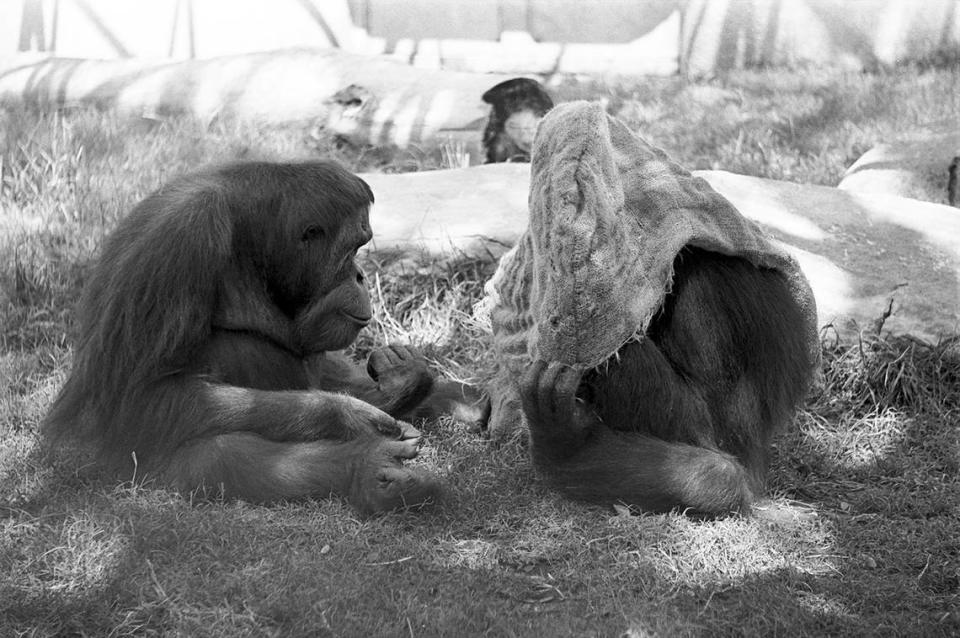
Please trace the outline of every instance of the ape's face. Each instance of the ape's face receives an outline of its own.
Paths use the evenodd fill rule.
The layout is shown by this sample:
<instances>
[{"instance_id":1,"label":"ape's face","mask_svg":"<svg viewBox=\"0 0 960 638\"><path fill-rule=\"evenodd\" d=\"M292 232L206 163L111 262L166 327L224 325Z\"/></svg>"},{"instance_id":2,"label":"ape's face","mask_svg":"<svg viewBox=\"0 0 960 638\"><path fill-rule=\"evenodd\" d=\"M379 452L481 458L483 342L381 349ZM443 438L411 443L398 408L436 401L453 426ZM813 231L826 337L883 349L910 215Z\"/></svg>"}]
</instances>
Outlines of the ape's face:
<instances>
[{"instance_id":1,"label":"ape's face","mask_svg":"<svg viewBox=\"0 0 960 638\"><path fill-rule=\"evenodd\" d=\"M356 264L357 251L373 238L368 215L374 196L364 181L336 164L317 162L293 166L266 167L248 163L233 169L229 177L243 185L235 190L245 196L232 201L236 250L245 270L252 268L252 276L262 282L270 301L295 324L298 346L308 353L344 348L372 318L371 306L363 275Z\"/></svg>"},{"instance_id":2,"label":"ape's face","mask_svg":"<svg viewBox=\"0 0 960 638\"><path fill-rule=\"evenodd\" d=\"M552 100L540 84L527 78L516 78L501 83L488 90L481 98L492 107L483 137L483 143L487 156L487 162L528 161L538 124L543 117L553 106Z\"/></svg>"},{"instance_id":3,"label":"ape's face","mask_svg":"<svg viewBox=\"0 0 960 638\"><path fill-rule=\"evenodd\" d=\"M362 328L368 324L372 317L371 305L363 274L356 264L357 251L372 238L366 206L332 223L322 215L312 219L306 219L300 224L297 250L300 254L301 276L291 282L294 299L301 300L293 315L297 326L302 348L309 353L341 349L353 342Z\"/></svg>"},{"instance_id":4,"label":"ape's face","mask_svg":"<svg viewBox=\"0 0 960 638\"><path fill-rule=\"evenodd\" d=\"M504 131L516 147L524 154L529 156L533 143L537 128L542 116L529 109L524 109L510 114L504 123Z\"/></svg>"}]
</instances>

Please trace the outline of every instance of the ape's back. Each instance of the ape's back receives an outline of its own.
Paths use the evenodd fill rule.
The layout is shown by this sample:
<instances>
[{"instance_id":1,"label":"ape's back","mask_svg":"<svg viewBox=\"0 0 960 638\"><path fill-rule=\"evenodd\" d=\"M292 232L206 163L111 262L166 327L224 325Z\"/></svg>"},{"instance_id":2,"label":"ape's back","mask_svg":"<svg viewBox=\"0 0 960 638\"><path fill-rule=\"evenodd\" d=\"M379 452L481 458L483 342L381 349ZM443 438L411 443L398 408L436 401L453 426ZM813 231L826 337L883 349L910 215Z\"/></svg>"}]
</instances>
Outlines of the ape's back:
<instances>
[{"instance_id":1,"label":"ape's back","mask_svg":"<svg viewBox=\"0 0 960 638\"><path fill-rule=\"evenodd\" d=\"M712 447L735 455L756 477L763 474L770 435L789 420L808 389L812 364L803 329L804 317L780 271L757 268L744 260L696 249L685 249L675 261L674 283L660 313L655 316L646 336L650 343L628 343L611 362L584 379L599 416L609 428L650 434L665 440ZM663 406L663 387L674 374L689 391L683 405L672 411Z\"/></svg>"}]
</instances>

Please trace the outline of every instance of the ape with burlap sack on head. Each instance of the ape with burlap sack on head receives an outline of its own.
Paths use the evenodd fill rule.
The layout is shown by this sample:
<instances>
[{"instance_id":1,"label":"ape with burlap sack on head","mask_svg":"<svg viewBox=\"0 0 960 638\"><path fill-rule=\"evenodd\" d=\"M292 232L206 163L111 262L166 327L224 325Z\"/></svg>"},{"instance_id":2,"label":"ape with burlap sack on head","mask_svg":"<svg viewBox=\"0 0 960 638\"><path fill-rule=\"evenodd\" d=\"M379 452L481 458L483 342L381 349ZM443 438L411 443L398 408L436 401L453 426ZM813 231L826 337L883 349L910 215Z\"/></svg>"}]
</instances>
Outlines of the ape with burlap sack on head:
<instances>
[{"instance_id":1,"label":"ape with burlap sack on head","mask_svg":"<svg viewBox=\"0 0 960 638\"><path fill-rule=\"evenodd\" d=\"M708 515L750 512L764 486L771 434L791 421L812 380L819 361L815 300L795 260L700 178L695 178L594 103L574 102L558 106L541 122L532 151L529 227L488 284L484 310L489 313L499 368L491 387L492 411L489 427L494 436L503 436L524 421L528 424L534 464L552 485L571 496L595 502L621 502L650 511L681 509Z\"/></svg>"}]
</instances>

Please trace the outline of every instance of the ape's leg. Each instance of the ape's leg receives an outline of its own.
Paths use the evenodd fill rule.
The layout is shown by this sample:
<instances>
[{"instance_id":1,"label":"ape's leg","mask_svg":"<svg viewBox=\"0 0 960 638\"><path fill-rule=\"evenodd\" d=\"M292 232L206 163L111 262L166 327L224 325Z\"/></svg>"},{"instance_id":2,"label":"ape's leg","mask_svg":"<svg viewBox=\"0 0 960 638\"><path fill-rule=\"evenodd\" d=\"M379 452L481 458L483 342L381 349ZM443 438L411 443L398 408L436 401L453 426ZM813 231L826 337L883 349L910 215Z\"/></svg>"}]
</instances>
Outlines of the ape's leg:
<instances>
[{"instance_id":1,"label":"ape's leg","mask_svg":"<svg viewBox=\"0 0 960 638\"><path fill-rule=\"evenodd\" d=\"M616 431L609 428L576 396L580 386L581 372L561 364L538 361L530 366L520 384L524 412L529 423L534 462L554 486L573 497L600 502L623 502L650 511L663 511L678 508L711 515L748 511L754 496L747 472L734 458L715 449L668 441L647 434ZM658 385L660 394L647 390L646 399L657 403L675 419L700 419L705 418L698 397L675 378L675 373L668 367L655 372L666 376ZM709 424L690 426L690 432L709 432Z\"/></svg>"},{"instance_id":2,"label":"ape's leg","mask_svg":"<svg viewBox=\"0 0 960 638\"><path fill-rule=\"evenodd\" d=\"M174 431L183 433L179 441L226 432L252 432L274 441L309 441L321 439L348 440L364 436L379 435L396 438L416 438L420 434L408 424L398 421L374 406L352 396L318 390L267 391L205 382L189 379L187 383L176 384L165 393L153 397L155 404L146 406L144 413L157 415L169 420L163 427L177 423Z\"/></svg>"},{"instance_id":3,"label":"ape's leg","mask_svg":"<svg viewBox=\"0 0 960 638\"><path fill-rule=\"evenodd\" d=\"M679 374L654 341L650 337L624 345L615 359L584 373L578 395L593 407L601 421L610 429L647 434L666 441L716 448L717 442L714 437L715 425L705 395L692 389L700 385L688 376ZM696 374L703 374L702 367ZM702 340L697 347L703 346Z\"/></svg>"},{"instance_id":4,"label":"ape's leg","mask_svg":"<svg viewBox=\"0 0 960 638\"><path fill-rule=\"evenodd\" d=\"M335 495L344 496L364 514L423 504L438 498L441 490L439 482L428 473L402 465L402 460L416 457L417 439L393 440L367 437L348 442L319 441L296 443L270 441L253 433L237 432L189 441L173 453L161 474L165 482L184 492L198 492L208 497L238 498L252 502L269 502Z\"/></svg>"}]
</instances>

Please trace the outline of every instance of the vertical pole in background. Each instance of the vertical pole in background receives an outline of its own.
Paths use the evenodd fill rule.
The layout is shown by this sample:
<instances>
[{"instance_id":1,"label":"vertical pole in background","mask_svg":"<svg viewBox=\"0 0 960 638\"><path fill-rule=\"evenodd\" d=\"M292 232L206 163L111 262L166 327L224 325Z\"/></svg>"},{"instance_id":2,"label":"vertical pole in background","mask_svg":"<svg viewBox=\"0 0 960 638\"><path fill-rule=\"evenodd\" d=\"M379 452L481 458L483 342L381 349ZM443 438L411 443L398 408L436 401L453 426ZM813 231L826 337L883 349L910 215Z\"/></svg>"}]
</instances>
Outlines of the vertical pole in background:
<instances>
[{"instance_id":1,"label":"vertical pole in background","mask_svg":"<svg viewBox=\"0 0 960 638\"><path fill-rule=\"evenodd\" d=\"M43 8L41 0L23 0L22 5L21 21L18 47L18 51L28 51L33 50L35 45L37 51L46 51L46 40L44 32L44 25Z\"/></svg>"},{"instance_id":2,"label":"vertical pole in background","mask_svg":"<svg viewBox=\"0 0 960 638\"><path fill-rule=\"evenodd\" d=\"M514 32L521 31L533 35L534 27L533 11L531 7L531 0L497 0L497 25L498 37L506 31Z\"/></svg>"},{"instance_id":3,"label":"vertical pole in background","mask_svg":"<svg viewBox=\"0 0 960 638\"><path fill-rule=\"evenodd\" d=\"M321 10L316 7L313 0L298 0L300 5L317 24L323 33L328 42L329 46L333 48L340 48L340 42L335 32L330 27Z\"/></svg>"},{"instance_id":4,"label":"vertical pole in background","mask_svg":"<svg viewBox=\"0 0 960 638\"><path fill-rule=\"evenodd\" d=\"M51 37L49 49L52 52L56 52L57 44L58 25L59 17L59 0L54 0L51 25Z\"/></svg>"},{"instance_id":5,"label":"vertical pole in background","mask_svg":"<svg viewBox=\"0 0 960 638\"><path fill-rule=\"evenodd\" d=\"M194 23L193 0L186 0L187 13L186 17L187 21L188 33L189 59L196 59L195 36Z\"/></svg>"},{"instance_id":6,"label":"vertical pole in background","mask_svg":"<svg viewBox=\"0 0 960 638\"><path fill-rule=\"evenodd\" d=\"M170 38L168 50L168 58L174 58L175 46L181 7L183 0L176 0L174 7L173 20L170 34Z\"/></svg>"},{"instance_id":7,"label":"vertical pole in background","mask_svg":"<svg viewBox=\"0 0 960 638\"><path fill-rule=\"evenodd\" d=\"M688 3L679 4L677 10L679 13L679 29L677 35L677 69L680 76L685 77L684 65L685 61L684 48L684 40L686 31L686 27Z\"/></svg>"},{"instance_id":8,"label":"vertical pole in background","mask_svg":"<svg viewBox=\"0 0 960 638\"><path fill-rule=\"evenodd\" d=\"M177 0L174 7L173 25L171 31L168 57L173 58L177 51L176 45L178 38L178 34L184 29L186 29L187 39L187 51L188 59L195 59L196 55L194 33L194 23L192 7L192 0Z\"/></svg>"}]
</instances>

